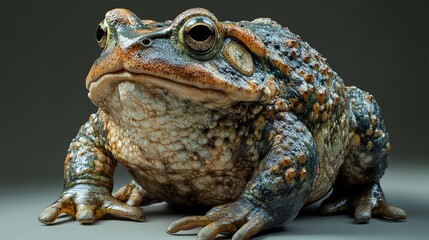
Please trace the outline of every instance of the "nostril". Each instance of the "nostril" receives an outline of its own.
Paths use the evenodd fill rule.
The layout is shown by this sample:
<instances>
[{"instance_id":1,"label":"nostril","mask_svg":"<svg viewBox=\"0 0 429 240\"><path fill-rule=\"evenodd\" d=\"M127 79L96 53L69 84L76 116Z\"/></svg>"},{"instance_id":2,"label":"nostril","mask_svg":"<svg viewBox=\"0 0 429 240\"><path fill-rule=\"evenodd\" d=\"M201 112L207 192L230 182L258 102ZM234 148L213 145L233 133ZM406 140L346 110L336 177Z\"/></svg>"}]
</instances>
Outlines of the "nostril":
<instances>
[{"instance_id":1,"label":"nostril","mask_svg":"<svg viewBox=\"0 0 429 240\"><path fill-rule=\"evenodd\" d=\"M152 40L150 38L146 37L142 39L141 42L144 47L148 47L152 45Z\"/></svg>"}]
</instances>

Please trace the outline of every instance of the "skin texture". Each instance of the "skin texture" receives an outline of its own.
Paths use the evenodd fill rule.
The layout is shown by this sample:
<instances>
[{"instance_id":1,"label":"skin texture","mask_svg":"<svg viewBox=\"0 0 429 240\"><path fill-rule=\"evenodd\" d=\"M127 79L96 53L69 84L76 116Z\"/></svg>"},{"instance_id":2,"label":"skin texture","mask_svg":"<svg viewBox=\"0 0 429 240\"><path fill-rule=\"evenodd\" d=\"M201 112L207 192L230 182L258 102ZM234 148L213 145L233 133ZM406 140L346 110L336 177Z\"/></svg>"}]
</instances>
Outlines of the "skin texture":
<instances>
[{"instance_id":1,"label":"skin texture","mask_svg":"<svg viewBox=\"0 0 429 240\"><path fill-rule=\"evenodd\" d=\"M172 20L161 23L148 20L141 20L128 10L115 9L108 12L98 27L96 37L102 52L92 67L86 80L90 99L99 109L82 127L70 146L65 162L65 188L62 196L39 216L41 223L51 224L59 214L66 213L85 223L92 222L106 214L112 214L140 221L144 220L144 214L140 206L162 201L176 204L213 206L205 216L190 216L172 223L167 232L171 233L202 226L198 239L210 240L222 233L231 233L234 239L247 239L260 231L292 221L303 206L319 200L333 188L333 192L320 206L319 213L324 214L351 212L358 223L368 222L373 215L401 221L407 217L404 211L387 203L379 182L387 165L390 149L389 139L379 108L372 95L354 87L346 87L341 79L328 65L325 59L298 36L267 18L238 22L220 22L206 9L189 9ZM122 164L135 179L112 195L112 177L117 163Z\"/></svg>"}]
</instances>

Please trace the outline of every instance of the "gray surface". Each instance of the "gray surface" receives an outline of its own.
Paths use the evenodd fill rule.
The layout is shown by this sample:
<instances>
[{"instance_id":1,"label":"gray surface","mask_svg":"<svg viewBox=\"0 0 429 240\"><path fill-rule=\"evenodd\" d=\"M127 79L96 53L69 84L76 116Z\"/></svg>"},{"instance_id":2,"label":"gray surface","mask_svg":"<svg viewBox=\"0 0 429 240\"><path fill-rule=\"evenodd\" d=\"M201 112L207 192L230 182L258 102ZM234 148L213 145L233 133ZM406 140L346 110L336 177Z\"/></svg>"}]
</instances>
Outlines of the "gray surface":
<instances>
[{"instance_id":1,"label":"gray surface","mask_svg":"<svg viewBox=\"0 0 429 240\"><path fill-rule=\"evenodd\" d=\"M147 222L136 222L109 217L90 225L81 225L67 216L61 217L54 226L44 226L36 220L39 213L50 203L58 197L61 190L61 184L55 183L51 185L34 186L30 189L26 186L19 186L3 190L0 202L0 239L62 239L66 240L87 239L95 240L100 239L106 240L111 239L167 239L175 240L186 239L196 239L196 230L188 231L181 233L177 236L168 235L165 230L171 222L186 215L187 210L173 209L164 203L145 207ZM253 239L286 239L290 240L297 239L426 239L429 235L429 188L428 165L403 166L393 165L382 179L382 185L389 201L402 208L408 212L408 220L404 222L394 222L378 219L372 219L370 223L361 225L354 224L351 218L346 215L322 217L314 215L315 205L302 211L300 215L291 223L280 229L257 236ZM125 183L126 178L120 177L117 181L118 187Z\"/></svg>"}]
</instances>

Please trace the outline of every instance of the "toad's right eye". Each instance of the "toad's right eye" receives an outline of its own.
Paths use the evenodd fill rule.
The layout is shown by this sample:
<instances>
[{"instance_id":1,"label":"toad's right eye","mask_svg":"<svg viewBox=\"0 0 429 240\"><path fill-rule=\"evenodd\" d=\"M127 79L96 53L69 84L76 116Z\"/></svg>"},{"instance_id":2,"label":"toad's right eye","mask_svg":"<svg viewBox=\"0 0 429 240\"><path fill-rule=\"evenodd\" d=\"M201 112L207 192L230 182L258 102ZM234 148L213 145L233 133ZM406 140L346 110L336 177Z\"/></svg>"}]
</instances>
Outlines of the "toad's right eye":
<instances>
[{"instance_id":1,"label":"toad's right eye","mask_svg":"<svg viewBox=\"0 0 429 240\"><path fill-rule=\"evenodd\" d=\"M110 31L108 26L105 21L102 21L98 26L96 30L96 38L98 46L103 50L107 45L110 38Z\"/></svg>"}]
</instances>

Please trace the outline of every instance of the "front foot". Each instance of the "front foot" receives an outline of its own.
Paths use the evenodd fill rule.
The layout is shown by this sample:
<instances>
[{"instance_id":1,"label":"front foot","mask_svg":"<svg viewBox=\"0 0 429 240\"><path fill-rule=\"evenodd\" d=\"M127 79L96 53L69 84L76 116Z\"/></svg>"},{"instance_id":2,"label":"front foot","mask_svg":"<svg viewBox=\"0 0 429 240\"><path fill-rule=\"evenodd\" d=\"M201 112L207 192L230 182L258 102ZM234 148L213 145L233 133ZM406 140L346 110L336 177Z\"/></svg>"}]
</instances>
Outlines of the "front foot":
<instances>
[{"instance_id":1,"label":"front foot","mask_svg":"<svg viewBox=\"0 0 429 240\"><path fill-rule=\"evenodd\" d=\"M333 193L326 199L322 203L318 210L319 214L324 215L330 215L347 212L354 213L354 218L356 223L366 223L370 221L371 217L378 217L390 219L396 221L406 220L406 212L400 208L391 205L387 202L379 182L370 186L358 189L354 189L343 187L334 187Z\"/></svg>"},{"instance_id":2,"label":"front foot","mask_svg":"<svg viewBox=\"0 0 429 240\"><path fill-rule=\"evenodd\" d=\"M267 211L246 200L236 200L238 201L223 205L217 206L212 209L204 216L192 216L183 218L174 222L168 227L167 232L171 234L183 230L187 230L199 227L204 227L198 234L198 240L210 240L215 239L218 234L233 234L233 240L245 240L266 228L266 226L272 222L272 218Z\"/></svg>"},{"instance_id":3,"label":"front foot","mask_svg":"<svg viewBox=\"0 0 429 240\"><path fill-rule=\"evenodd\" d=\"M75 217L78 222L87 223L91 223L100 218L106 214L111 214L117 216L123 217L138 221L144 221L144 213L142 209L128 205L119 201L111 196L110 192L106 187L88 184L79 184L69 189L65 190L60 198L48 207L40 214L39 219L40 223L49 224L53 223L60 214L65 213Z\"/></svg>"}]
</instances>

